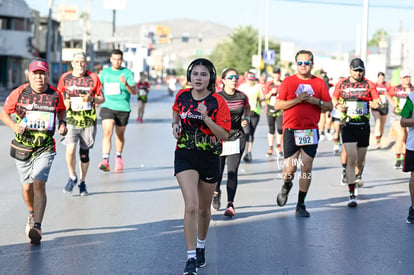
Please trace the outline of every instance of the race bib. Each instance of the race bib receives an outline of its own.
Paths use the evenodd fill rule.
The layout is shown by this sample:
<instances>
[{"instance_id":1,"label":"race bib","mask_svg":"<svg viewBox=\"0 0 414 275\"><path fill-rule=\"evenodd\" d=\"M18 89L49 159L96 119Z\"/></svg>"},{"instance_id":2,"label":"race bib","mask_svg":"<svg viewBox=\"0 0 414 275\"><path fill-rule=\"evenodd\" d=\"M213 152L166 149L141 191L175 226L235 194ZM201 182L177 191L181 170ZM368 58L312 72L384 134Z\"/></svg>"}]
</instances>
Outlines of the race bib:
<instances>
[{"instance_id":1,"label":"race bib","mask_svg":"<svg viewBox=\"0 0 414 275\"><path fill-rule=\"evenodd\" d=\"M274 106L276 101L276 96L271 96L270 98L269 105Z\"/></svg>"},{"instance_id":2,"label":"race bib","mask_svg":"<svg viewBox=\"0 0 414 275\"><path fill-rule=\"evenodd\" d=\"M399 105L398 105L401 110L402 110L406 102L407 98L399 98Z\"/></svg>"},{"instance_id":3,"label":"race bib","mask_svg":"<svg viewBox=\"0 0 414 275\"><path fill-rule=\"evenodd\" d=\"M306 130L294 130L295 142L296 145L299 146L311 145L318 144L318 142L317 129L308 129Z\"/></svg>"},{"instance_id":4,"label":"race bib","mask_svg":"<svg viewBox=\"0 0 414 275\"><path fill-rule=\"evenodd\" d=\"M147 91L144 89L139 89L139 96L146 96L147 95Z\"/></svg>"},{"instance_id":5,"label":"race bib","mask_svg":"<svg viewBox=\"0 0 414 275\"><path fill-rule=\"evenodd\" d=\"M240 153L240 139L238 139L234 141L223 141L222 146L222 151L221 156L226 156Z\"/></svg>"},{"instance_id":6,"label":"race bib","mask_svg":"<svg viewBox=\"0 0 414 275\"><path fill-rule=\"evenodd\" d=\"M92 103L90 102L84 102L81 97L72 97L70 98L71 104L71 109L74 111L82 111L91 110L92 108Z\"/></svg>"},{"instance_id":7,"label":"race bib","mask_svg":"<svg viewBox=\"0 0 414 275\"><path fill-rule=\"evenodd\" d=\"M26 128L33 130L53 130L54 126L54 113L49 112L35 111L28 111L26 112L27 124Z\"/></svg>"},{"instance_id":8,"label":"race bib","mask_svg":"<svg viewBox=\"0 0 414 275\"><path fill-rule=\"evenodd\" d=\"M119 95L121 92L120 83L105 83L104 86L105 90L104 90L106 95Z\"/></svg>"},{"instance_id":9,"label":"race bib","mask_svg":"<svg viewBox=\"0 0 414 275\"><path fill-rule=\"evenodd\" d=\"M380 96L381 104L383 104L387 103L387 99L386 95L382 94Z\"/></svg>"},{"instance_id":10,"label":"race bib","mask_svg":"<svg viewBox=\"0 0 414 275\"><path fill-rule=\"evenodd\" d=\"M347 103L346 101L347 111L347 116L362 116L368 113L367 111L366 102L348 101Z\"/></svg>"}]
</instances>

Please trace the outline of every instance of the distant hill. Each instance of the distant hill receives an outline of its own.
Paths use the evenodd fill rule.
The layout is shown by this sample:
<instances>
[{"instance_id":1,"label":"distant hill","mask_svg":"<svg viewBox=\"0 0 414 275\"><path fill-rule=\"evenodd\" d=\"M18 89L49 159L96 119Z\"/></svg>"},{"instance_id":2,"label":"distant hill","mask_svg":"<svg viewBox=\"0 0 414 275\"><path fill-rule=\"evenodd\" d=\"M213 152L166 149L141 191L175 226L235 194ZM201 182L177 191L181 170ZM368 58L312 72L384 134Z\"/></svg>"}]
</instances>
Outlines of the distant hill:
<instances>
[{"instance_id":1,"label":"distant hill","mask_svg":"<svg viewBox=\"0 0 414 275\"><path fill-rule=\"evenodd\" d=\"M191 19L182 18L178 19L152 22L127 26L117 28L116 33L118 38L124 38L128 40L132 43L138 43L149 40L144 36L148 31L155 28L155 26L169 26L171 33L171 44L154 44L154 49L162 51L167 56L173 59L177 65L186 64L197 55L202 56L206 56L210 54L218 44L226 39L232 33L233 29L226 26L206 21L200 21ZM181 40L183 34L189 35L189 39L186 43ZM200 37L202 41L198 41Z\"/></svg>"}]
</instances>

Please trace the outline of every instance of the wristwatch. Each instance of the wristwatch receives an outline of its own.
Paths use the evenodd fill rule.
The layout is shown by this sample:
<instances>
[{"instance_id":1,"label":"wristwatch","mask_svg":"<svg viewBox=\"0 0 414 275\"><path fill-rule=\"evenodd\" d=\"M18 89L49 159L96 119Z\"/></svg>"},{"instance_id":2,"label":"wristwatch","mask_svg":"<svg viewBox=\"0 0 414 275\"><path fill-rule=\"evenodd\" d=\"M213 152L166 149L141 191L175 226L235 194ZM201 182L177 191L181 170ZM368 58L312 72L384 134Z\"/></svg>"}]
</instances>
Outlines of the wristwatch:
<instances>
[{"instance_id":1,"label":"wristwatch","mask_svg":"<svg viewBox=\"0 0 414 275\"><path fill-rule=\"evenodd\" d=\"M319 106L322 106L323 105L323 101L321 99L319 102Z\"/></svg>"}]
</instances>

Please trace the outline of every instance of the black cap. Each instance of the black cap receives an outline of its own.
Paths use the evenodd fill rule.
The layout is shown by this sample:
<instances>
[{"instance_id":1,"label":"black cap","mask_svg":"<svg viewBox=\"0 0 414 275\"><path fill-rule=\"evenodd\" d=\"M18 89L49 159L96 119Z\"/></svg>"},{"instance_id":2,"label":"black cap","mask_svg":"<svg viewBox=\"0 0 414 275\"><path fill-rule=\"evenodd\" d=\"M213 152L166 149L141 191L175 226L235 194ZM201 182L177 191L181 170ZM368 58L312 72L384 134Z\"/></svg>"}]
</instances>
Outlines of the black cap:
<instances>
[{"instance_id":1,"label":"black cap","mask_svg":"<svg viewBox=\"0 0 414 275\"><path fill-rule=\"evenodd\" d=\"M359 58L355 58L351 61L350 66L350 68L355 71L358 70L362 70L366 71L365 70L364 62Z\"/></svg>"},{"instance_id":2,"label":"black cap","mask_svg":"<svg viewBox=\"0 0 414 275\"><path fill-rule=\"evenodd\" d=\"M273 70L273 74L274 73L280 74L281 72L280 68L279 67L275 67Z\"/></svg>"}]
</instances>

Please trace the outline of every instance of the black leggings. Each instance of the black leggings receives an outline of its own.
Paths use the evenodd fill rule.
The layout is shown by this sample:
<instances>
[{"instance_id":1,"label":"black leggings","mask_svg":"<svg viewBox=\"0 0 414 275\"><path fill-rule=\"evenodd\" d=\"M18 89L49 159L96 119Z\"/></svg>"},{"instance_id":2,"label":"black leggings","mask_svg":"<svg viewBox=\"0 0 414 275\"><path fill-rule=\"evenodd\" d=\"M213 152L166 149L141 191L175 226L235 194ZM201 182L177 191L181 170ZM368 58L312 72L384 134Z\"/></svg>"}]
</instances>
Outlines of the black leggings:
<instances>
[{"instance_id":1,"label":"black leggings","mask_svg":"<svg viewBox=\"0 0 414 275\"><path fill-rule=\"evenodd\" d=\"M240 153L227 156L221 156L220 159L221 172L216 187L216 192L221 192L220 187L224 171L226 160L227 159L227 201L229 202L233 202L235 196L238 183L238 170L242 155L245 149L246 141L244 137L240 137Z\"/></svg>"},{"instance_id":2,"label":"black leggings","mask_svg":"<svg viewBox=\"0 0 414 275\"><path fill-rule=\"evenodd\" d=\"M274 117L274 116L267 114L267 117L269 132L267 133L275 135L276 126L277 128L277 133L281 135L282 135L283 131L282 129L283 117L282 115Z\"/></svg>"},{"instance_id":3,"label":"black leggings","mask_svg":"<svg viewBox=\"0 0 414 275\"><path fill-rule=\"evenodd\" d=\"M259 122L260 117L261 116L257 114L253 112L252 111L250 119L251 117L251 120L250 121L244 129L246 138L246 141L251 142L255 141L254 140L254 135L256 128Z\"/></svg>"}]
</instances>

